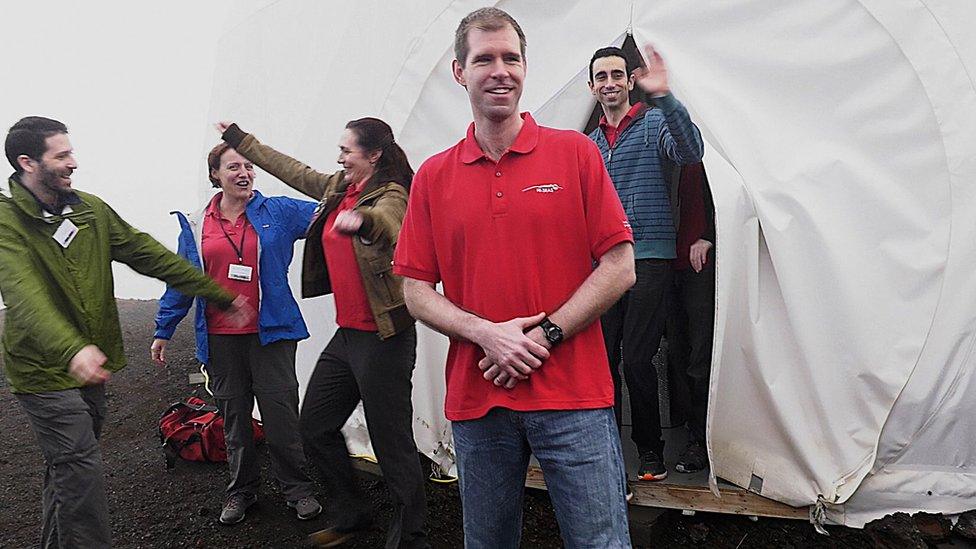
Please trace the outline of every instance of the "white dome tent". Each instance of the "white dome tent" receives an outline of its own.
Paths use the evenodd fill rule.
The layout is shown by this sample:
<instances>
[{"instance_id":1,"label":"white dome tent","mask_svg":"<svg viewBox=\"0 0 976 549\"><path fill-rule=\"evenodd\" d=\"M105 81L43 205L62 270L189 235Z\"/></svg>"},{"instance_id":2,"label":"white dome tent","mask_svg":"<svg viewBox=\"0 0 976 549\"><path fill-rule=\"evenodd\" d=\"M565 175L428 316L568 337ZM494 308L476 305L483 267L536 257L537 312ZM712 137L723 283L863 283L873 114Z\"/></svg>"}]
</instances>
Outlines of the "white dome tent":
<instances>
[{"instance_id":1,"label":"white dome tent","mask_svg":"<svg viewBox=\"0 0 976 549\"><path fill-rule=\"evenodd\" d=\"M629 31L639 43L654 41L668 62L676 95L688 106L707 143L705 162L716 204L718 237L716 323L708 439L713 475L792 506L817 506L831 522L856 526L897 510L959 513L976 506L976 374L976 280L976 34L976 6L967 0L686 1L512 1L496 3L517 18L528 36L527 79L521 106L545 125L580 129L594 106L586 84L588 58L597 47L621 43ZM414 166L460 139L471 118L466 96L450 76L453 32L461 17L482 3L438 0L406 3L239 0L220 42L210 118L233 120L268 143L323 171L335 168L336 142L346 120L374 114L390 122ZM446 468L451 467L450 430L442 409L445 338L424 329L414 379L417 441L422 451ZM298 364L304 379L334 327L331 297L301 303L314 338L300 346ZM369 452L364 426L355 418L350 426L352 450ZM266 193L287 192L266 175L258 182Z\"/></svg>"}]
</instances>

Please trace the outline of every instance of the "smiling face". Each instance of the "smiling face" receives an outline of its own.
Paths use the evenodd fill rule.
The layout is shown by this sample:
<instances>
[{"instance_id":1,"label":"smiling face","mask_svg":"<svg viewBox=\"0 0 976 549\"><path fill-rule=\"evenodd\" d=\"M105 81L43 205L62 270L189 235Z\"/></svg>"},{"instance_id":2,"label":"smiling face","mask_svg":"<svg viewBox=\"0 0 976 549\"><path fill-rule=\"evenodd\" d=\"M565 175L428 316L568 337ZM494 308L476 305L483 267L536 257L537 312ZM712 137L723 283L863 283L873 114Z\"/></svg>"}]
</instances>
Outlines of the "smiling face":
<instances>
[{"instance_id":1,"label":"smiling face","mask_svg":"<svg viewBox=\"0 0 976 549\"><path fill-rule=\"evenodd\" d=\"M520 43L516 30L507 25L501 29L490 31L474 28L469 30L467 37L469 47L467 57L463 65L456 59L453 64L453 72L456 81L466 88L475 118L483 117L495 122L499 122L518 115L518 104L521 96L526 69L525 61L521 53Z\"/></svg>"},{"instance_id":2,"label":"smiling face","mask_svg":"<svg viewBox=\"0 0 976 549\"><path fill-rule=\"evenodd\" d=\"M634 88L634 80L627 72L625 59L617 56L606 56L594 60L591 68L592 80L589 84L591 92L599 103L608 111L629 108L629 92Z\"/></svg>"},{"instance_id":3,"label":"smiling face","mask_svg":"<svg viewBox=\"0 0 976 549\"><path fill-rule=\"evenodd\" d=\"M72 192L71 186L72 182L71 176L77 165L73 155L71 144L66 134L60 133L45 138L46 149L39 162L36 162L37 180L43 188L57 196L63 196Z\"/></svg>"},{"instance_id":4,"label":"smiling face","mask_svg":"<svg viewBox=\"0 0 976 549\"><path fill-rule=\"evenodd\" d=\"M220 164L218 169L212 170L211 175L216 178L224 195L245 201L251 198L255 174L253 164L233 149L228 149L220 156Z\"/></svg>"},{"instance_id":5,"label":"smiling face","mask_svg":"<svg viewBox=\"0 0 976 549\"><path fill-rule=\"evenodd\" d=\"M375 164L381 155L380 151L367 152L360 145L356 132L346 127L340 138L339 145L340 152L337 162L342 165L346 173L346 178L353 184L357 184L373 175L375 168Z\"/></svg>"}]
</instances>

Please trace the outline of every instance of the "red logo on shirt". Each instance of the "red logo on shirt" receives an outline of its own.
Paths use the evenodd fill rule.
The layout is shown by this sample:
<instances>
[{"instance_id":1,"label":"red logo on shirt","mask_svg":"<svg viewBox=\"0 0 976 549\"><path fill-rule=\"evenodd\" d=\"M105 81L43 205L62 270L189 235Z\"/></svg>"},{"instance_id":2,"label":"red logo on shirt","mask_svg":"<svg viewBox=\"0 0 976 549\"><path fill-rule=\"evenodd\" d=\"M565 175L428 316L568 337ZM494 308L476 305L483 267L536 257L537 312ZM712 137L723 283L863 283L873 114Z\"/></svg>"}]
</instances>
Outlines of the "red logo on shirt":
<instances>
[{"instance_id":1,"label":"red logo on shirt","mask_svg":"<svg viewBox=\"0 0 976 549\"><path fill-rule=\"evenodd\" d=\"M560 185L554 183L550 184L544 184L527 187L521 190L523 192L527 192L533 190L538 193L554 193L558 191L564 189Z\"/></svg>"}]
</instances>

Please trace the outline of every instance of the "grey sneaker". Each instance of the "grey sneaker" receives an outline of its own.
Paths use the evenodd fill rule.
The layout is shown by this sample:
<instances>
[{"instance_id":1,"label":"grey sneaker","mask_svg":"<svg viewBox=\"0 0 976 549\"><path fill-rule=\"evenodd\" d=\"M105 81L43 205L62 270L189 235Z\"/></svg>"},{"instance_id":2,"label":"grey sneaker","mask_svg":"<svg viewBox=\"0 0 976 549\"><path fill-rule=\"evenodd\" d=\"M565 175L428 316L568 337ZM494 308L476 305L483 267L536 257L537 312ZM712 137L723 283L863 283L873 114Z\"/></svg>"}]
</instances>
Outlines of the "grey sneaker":
<instances>
[{"instance_id":1,"label":"grey sneaker","mask_svg":"<svg viewBox=\"0 0 976 549\"><path fill-rule=\"evenodd\" d=\"M257 495L246 493L236 493L229 496L226 500L219 518L219 522L226 525L236 524L244 520L245 516L246 510L257 501Z\"/></svg>"},{"instance_id":2,"label":"grey sneaker","mask_svg":"<svg viewBox=\"0 0 976 549\"><path fill-rule=\"evenodd\" d=\"M297 517L300 520L309 520L319 515L322 510L321 506L314 496L308 496L296 500L287 502L288 506L296 511Z\"/></svg>"}]
</instances>

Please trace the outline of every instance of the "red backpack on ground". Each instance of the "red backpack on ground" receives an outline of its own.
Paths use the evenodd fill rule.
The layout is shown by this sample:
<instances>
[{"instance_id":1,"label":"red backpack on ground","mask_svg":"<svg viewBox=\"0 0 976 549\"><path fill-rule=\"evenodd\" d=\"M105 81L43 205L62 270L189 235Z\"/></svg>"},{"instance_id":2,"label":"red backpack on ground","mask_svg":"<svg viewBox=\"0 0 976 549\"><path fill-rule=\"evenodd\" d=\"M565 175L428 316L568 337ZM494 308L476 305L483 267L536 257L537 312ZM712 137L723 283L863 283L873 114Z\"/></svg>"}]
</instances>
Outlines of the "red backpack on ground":
<instances>
[{"instance_id":1,"label":"red backpack on ground","mask_svg":"<svg viewBox=\"0 0 976 549\"><path fill-rule=\"evenodd\" d=\"M178 402L171 405L160 417L158 430L165 456L167 469L174 468L177 457L190 461L217 462L225 462L227 457L223 426L225 421L216 406L209 405L199 397L189 397L186 402ZM255 443L264 440L263 428L258 421L252 420Z\"/></svg>"}]
</instances>

